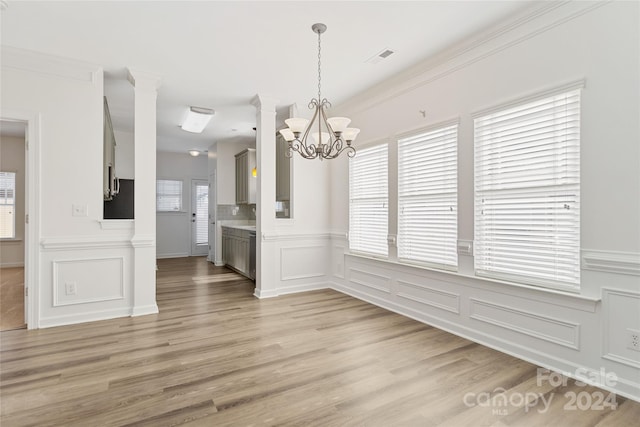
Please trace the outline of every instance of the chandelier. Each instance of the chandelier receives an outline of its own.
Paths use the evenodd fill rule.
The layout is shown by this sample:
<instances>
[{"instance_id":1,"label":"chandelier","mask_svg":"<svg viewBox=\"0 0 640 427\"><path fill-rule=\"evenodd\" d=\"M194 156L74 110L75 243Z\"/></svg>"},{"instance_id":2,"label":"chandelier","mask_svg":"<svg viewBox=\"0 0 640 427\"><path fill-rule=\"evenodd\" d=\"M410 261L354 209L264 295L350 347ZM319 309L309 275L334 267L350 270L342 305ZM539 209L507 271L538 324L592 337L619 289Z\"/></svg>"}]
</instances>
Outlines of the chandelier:
<instances>
[{"instance_id":1,"label":"chandelier","mask_svg":"<svg viewBox=\"0 0 640 427\"><path fill-rule=\"evenodd\" d=\"M361 130L347 127L351 121L349 118L341 117L327 118L326 109L331 108L331 103L325 98L321 98L321 34L325 32L327 28L325 24L317 23L312 26L312 31L318 34L318 97L311 100L308 106L314 112L311 120L300 118L290 118L284 121L288 127L279 131L288 143L286 153L287 157L292 157L294 151L298 152L304 159L333 159L337 157L345 150L349 157L355 157L356 151L351 144Z\"/></svg>"}]
</instances>

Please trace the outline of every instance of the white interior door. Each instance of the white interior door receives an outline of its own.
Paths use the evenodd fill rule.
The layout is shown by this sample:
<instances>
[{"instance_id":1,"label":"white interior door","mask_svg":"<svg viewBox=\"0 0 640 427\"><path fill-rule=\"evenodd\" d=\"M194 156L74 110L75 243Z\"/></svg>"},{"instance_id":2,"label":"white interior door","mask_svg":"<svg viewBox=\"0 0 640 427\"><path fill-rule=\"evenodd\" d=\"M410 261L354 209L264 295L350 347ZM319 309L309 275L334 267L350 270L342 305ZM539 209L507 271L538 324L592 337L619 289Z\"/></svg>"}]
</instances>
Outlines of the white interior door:
<instances>
[{"instance_id":1,"label":"white interior door","mask_svg":"<svg viewBox=\"0 0 640 427\"><path fill-rule=\"evenodd\" d=\"M208 226L209 201L208 186L208 181L204 180L192 180L191 209L191 227L192 231L191 248L191 256L200 256L207 255L209 249Z\"/></svg>"}]
</instances>

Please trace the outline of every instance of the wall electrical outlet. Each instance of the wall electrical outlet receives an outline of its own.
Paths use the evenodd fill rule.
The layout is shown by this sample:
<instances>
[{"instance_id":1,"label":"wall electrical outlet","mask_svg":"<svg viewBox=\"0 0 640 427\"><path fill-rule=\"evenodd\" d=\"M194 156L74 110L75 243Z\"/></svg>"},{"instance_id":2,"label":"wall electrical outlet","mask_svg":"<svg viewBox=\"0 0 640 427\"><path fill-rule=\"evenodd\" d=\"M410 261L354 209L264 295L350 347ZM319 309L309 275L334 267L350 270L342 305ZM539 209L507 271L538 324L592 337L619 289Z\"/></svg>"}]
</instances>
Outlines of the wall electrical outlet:
<instances>
[{"instance_id":1,"label":"wall electrical outlet","mask_svg":"<svg viewBox=\"0 0 640 427\"><path fill-rule=\"evenodd\" d=\"M73 204L72 207L72 212L73 216L75 216L86 217L88 213L88 209L87 205L81 204Z\"/></svg>"},{"instance_id":2,"label":"wall electrical outlet","mask_svg":"<svg viewBox=\"0 0 640 427\"><path fill-rule=\"evenodd\" d=\"M76 295L76 282L66 282L65 285L65 291L66 295Z\"/></svg>"},{"instance_id":3,"label":"wall electrical outlet","mask_svg":"<svg viewBox=\"0 0 640 427\"><path fill-rule=\"evenodd\" d=\"M635 330L631 329L626 329L627 337L627 348L640 352L640 331Z\"/></svg>"}]
</instances>

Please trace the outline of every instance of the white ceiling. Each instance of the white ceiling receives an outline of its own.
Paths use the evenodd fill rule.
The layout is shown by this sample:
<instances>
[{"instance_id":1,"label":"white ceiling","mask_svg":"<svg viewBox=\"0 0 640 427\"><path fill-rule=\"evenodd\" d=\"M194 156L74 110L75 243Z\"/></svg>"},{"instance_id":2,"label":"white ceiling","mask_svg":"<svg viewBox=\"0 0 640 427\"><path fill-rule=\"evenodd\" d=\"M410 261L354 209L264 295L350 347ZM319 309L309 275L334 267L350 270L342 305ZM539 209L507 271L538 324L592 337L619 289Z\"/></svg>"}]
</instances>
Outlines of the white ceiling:
<instances>
[{"instance_id":1,"label":"white ceiling","mask_svg":"<svg viewBox=\"0 0 640 427\"><path fill-rule=\"evenodd\" d=\"M1 43L6 45L84 61L101 65L105 72L105 88L115 129L133 131L133 89L126 79L126 66L162 75L162 85L158 91L157 112L158 150L184 152L190 149L206 150L212 142L233 138L254 138L255 110L248 101L258 93L278 98L281 116L293 102L303 109L311 98L317 96L317 36L309 29L314 22L323 22L329 27L322 37L322 94L335 105L354 95L531 5L530 1L476 1L164 1L42 1L7 1L8 6L1 12ZM205 131L198 135L185 132L178 127L189 106L213 108L217 112ZM388 58L376 64L365 62L386 47L396 52Z\"/></svg>"}]
</instances>

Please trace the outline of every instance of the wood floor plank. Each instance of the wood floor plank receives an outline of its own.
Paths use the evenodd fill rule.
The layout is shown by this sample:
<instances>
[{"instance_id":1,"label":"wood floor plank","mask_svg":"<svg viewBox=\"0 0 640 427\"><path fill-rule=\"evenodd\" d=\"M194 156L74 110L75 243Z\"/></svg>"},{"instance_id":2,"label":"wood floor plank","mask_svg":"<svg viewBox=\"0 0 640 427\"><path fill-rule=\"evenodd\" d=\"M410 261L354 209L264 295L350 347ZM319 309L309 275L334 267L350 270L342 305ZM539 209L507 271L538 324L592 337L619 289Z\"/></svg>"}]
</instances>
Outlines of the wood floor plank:
<instances>
[{"instance_id":1,"label":"wood floor plank","mask_svg":"<svg viewBox=\"0 0 640 427\"><path fill-rule=\"evenodd\" d=\"M26 327L24 316L24 267L0 268L0 331L22 329Z\"/></svg>"},{"instance_id":2,"label":"wood floor plank","mask_svg":"<svg viewBox=\"0 0 640 427\"><path fill-rule=\"evenodd\" d=\"M564 392L600 393L596 387L577 387L574 382L560 387L536 383L536 366L332 290L321 290L260 300L253 296L253 283L223 267L216 267L200 258L158 260L157 289L160 314L31 331L15 330L0 333L0 426L244 426L257 425L314 426L514 426L561 425L605 427L631 425L640 417L640 403L617 397L618 409L567 411ZM465 398L483 393L495 398L526 395L529 400L508 401L506 406L469 405ZM550 407L534 406L533 396L553 397Z\"/></svg>"}]
</instances>

